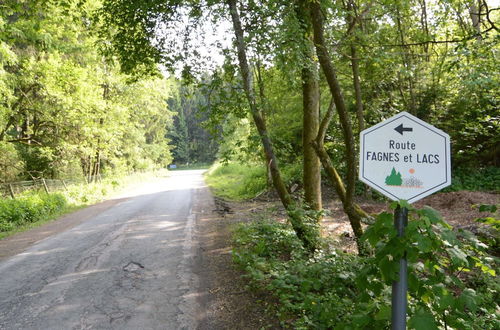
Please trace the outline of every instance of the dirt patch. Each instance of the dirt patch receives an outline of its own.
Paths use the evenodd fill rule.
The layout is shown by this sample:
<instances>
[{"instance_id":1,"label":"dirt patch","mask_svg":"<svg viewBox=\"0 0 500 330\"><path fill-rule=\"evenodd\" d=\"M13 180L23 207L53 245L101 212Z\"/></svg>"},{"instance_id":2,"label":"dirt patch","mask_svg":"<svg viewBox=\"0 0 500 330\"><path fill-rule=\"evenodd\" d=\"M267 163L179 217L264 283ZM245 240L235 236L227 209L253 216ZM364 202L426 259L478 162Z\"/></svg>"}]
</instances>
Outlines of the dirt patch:
<instances>
[{"instance_id":1,"label":"dirt patch","mask_svg":"<svg viewBox=\"0 0 500 330\"><path fill-rule=\"evenodd\" d=\"M473 205L488 204L500 204L500 194L496 193L465 191L432 194L412 205L419 209L427 205L439 211L443 218L454 227L467 229L474 232L484 226L474 220L480 217L492 216L487 212L481 212ZM334 190L328 187L324 187L323 198L324 208L326 212L322 224L322 235L330 238L335 245L346 252L356 252L356 245L353 232L347 217L343 210L341 202L337 199ZM265 214L280 221L285 221L286 215L276 195L271 192L262 195L255 199L247 202L235 203L224 201L224 205L229 206L236 216L245 219L255 217L255 214ZM375 215L383 211L393 212L387 207L390 203L359 197L355 200L367 213Z\"/></svg>"},{"instance_id":2,"label":"dirt patch","mask_svg":"<svg viewBox=\"0 0 500 330\"><path fill-rule=\"evenodd\" d=\"M247 281L242 277L243 272L235 268L231 255L231 228L239 222L251 219L252 212L247 203L232 203L217 199L213 200L210 194L205 190L201 190L198 199L204 200L198 205L206 205L205 210L197 210L197 233L200 250L198 254L199 260L196 272L200 280L200 303L202 307L198 329L202 330L215 329L260 329L265 328L280 329L278 321L266 312L266 305L270 303L271 297L263 293L250 292L246 289Z\"/></svg>"},{"instance_id":3,"label":"dirt patch","mask_svg":"<svg viewBox=\"0 0 500 330\"><path fill-rule=\"evenodd\" d=\"M423 199L415 204L416 207L421 207L427 205L439 211L447 222L456 227L465 227L476 226L479 224L473 220L477 218L492 215L487 212L479 212L478 206L482 204L500 204L500 194L482 192L464 191L459 191L457 192L452 192L435 194Z\"/></svg>"},{"instance_id":4,"label":"dirt patch","mask_svg":"<svg viewBox=\"0 0 500 330\"><path fill-rule=\"evenodd\" d=\"M421 208L425 206L429 206L437 210L449 224L457 228L464 228L476 232L482 225L474 220L480 217L491 216L491 213L485 212L480 212L475 205L486 204L500 204L500 195L495 193L464 191L450 192L438 193L427 197L413 204L414 207ZM355 250L355 245L354 236L347 217L343 211L341 203L337 200L330 198L325 201L324 206L328 213L322 224L323 234L337 240L340 246L346 251L351 251ZM364 198L357 198L356 202L368 213L374 215L384 211L393 212L387 207L387 202L376 201Z\"/></svg>"}]
</instances>

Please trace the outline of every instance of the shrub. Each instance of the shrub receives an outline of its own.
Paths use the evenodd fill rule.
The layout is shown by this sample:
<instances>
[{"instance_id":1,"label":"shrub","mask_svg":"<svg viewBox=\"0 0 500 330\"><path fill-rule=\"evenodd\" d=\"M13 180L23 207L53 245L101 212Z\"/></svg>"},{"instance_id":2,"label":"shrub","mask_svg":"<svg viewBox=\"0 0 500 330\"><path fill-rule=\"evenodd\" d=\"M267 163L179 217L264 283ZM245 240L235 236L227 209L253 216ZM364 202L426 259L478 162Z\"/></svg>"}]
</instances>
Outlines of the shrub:
<instances>
[{"instance_id":1,"label":"shrub","mask_svg":"<svg viewBox=\"0 0 500 330\"><path fill-rule=\"evenodd\" d=\"M266 178L266 170L262 165L258 164L253 166L236 163L231 163L227 164L216 164L207 172L206 177L207 184L212 188L217 195L231 200L242 200L252 198L266 189L267 185Z\"/></svg>"},{"instance_id":2,"label":"shrub","mask_svg":"<svg viewBox=\"0 0 500 330\"><path fill-rule=\"evenodd\" d=\"M35 222L49 217L63 209L67 205L66 200L62 194L57 193L53 194L29 193L14 200L10 199L0 199L0 232L8 231L25 224Z\"/></svg>"},{"instance_id":3,"label":"shrub","mask_svg":"<svg viewBox=\"0 0 500 330\"><path fill-rule=\"evenodd\" d=\"M458 168L452 171L452 185L444 189L443 191L457 191L461 190L480 191L500 191L499 181L500 182L500 167L486 167L484 168Z\"/></svg>"},{"instance_id":4,"label":"shrub","mask_svg":"<svg viewBox=\"0 0 500 330\"><path fill-rule=\"evenodd\" d=\"M406 253L409 265L408 312L408 326L412 329L434 329L443 328L466 329L499 329L498 305L500 284L496 276L497 260L486 253L486 246L471 233L463 230L455 231L431 207L418 210L410 208L410 219L404 238L398 237L393 225L393 214L381 213L374 224L368 228L363 238L372 247L374 254L365 258L328 249L327 244L312 257L305 252L290 226L268 220L261 220L239 226L234 234L233 260L246 272L252 286L269 291L279 300L276 310L284 325L299 329L382 329L390 327L391 285L397 274L399 259Z\"/></svg>"},{"instance_id":5,"label":"shrub","mask_svg":"<svg viewBox=\"0 0 500 330\"><path fill-rule=\"evenodd\" d=\"M293 319L293 328L298 329L321 328L330 328L334 325L344 324L346 319L354 312L354 298L356 297L355 278L362 264L362 259L356 256L325 250L317 252L315 256L310 256L303 247L290 225L263 219L249 224L242 224L235 230L234 241L233 258L236 264L246 271L247 277L251 280L250 285L272 292L279 300L276 312L285 325Z\"/></svg>"}]
</instances>

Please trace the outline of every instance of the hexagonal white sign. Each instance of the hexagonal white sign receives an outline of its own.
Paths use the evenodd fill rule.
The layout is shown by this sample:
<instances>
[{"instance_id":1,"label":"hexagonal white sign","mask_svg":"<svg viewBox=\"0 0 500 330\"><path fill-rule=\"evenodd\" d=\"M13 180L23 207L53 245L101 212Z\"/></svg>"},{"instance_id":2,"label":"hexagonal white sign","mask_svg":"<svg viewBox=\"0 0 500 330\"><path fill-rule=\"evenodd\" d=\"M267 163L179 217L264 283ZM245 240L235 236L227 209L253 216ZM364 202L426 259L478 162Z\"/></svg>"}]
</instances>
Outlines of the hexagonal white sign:
<instances>
[{"instance_id":1,"label":"hexagonal white sign","mask_svg":"<svg viewBox=\"0 0 500 330\"><path fill-rule=\"evenodd\" d=\"M406 112L402 112L390 118L361 132L360 137L360 156L359 177L361 181L393 200L406 200L411 203L421 199L451 184L450 145L450 139L448 134Z\"/></svg>"}]
</instances>

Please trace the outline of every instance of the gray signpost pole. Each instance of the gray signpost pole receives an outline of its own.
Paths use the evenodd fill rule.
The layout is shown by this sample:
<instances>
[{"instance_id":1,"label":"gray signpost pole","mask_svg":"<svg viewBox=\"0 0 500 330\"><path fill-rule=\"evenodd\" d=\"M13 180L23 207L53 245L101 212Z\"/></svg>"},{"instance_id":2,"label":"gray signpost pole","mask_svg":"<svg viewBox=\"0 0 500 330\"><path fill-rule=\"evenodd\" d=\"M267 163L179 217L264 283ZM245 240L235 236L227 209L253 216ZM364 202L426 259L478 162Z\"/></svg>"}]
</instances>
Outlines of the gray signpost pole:
<instances>
[{"instance_id":1,"label":"gray signpost pole","mask_svg":"<svg viewBox=\"0 0 500 330\"><path fill-rule=\"evenodd\" d=\"M408 282L407 275L407 263L406 254L399 260L399 277L398 281L394 281L392 287L392 330L405 330L406 328L407 295ZM394 223L399 237L404 236L404 231L408 221L408 208L401 208L398 206L395 211Z\"/></svg>"}]
</instances>

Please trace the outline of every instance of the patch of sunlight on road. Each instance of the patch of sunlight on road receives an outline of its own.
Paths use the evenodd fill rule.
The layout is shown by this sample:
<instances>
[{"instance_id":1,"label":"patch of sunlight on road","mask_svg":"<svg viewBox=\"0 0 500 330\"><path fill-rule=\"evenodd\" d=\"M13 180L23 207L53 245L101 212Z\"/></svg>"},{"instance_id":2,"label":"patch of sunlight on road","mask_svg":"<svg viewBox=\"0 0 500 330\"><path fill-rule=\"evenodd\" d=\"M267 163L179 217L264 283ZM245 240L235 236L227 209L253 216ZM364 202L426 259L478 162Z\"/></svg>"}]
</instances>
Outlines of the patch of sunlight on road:
<instances>
[{"instance_id":1,"label":"patch of sunlight on road","mask_svg":"<svg viewBox=\"0 0 500 330\"><path fill-rule=\"evenodd\" d=\"M60 276L54 282L50 283L47 285L47 289L58 286L82 280L85 277L101 273L107 273L111 270L108 268L101 268L103 269L84 270L71 273Z\"/></svg>"},{"instance_id":2,"label":"patch of sunlight on road","mask_svg":"<svg viewBox=\"0 0 500 330\"><path fill-rule=\"evenodd\" d=\"M52 253L56 252L60 252L65 250L67 249L57 248L56 249L46 250L41 251L29 252L20 253L19 256L23 256L21 257L28 256L38 256Z\"/></svg>"},{"instance_id":3,"label":"patch of sunlight on road","mask_svg":"<svg viewBox=\"0 0 500 330\"><path fill-rule=\"evenodd\" d=\"M111 198L113 200L118 199L129 198L138 196L177 190L197 189L206 187L202 174L207 170L187 170L185 171L179 171L169 172L169 176L165 178L156 178L153 180L132 186L128 189Z\"/></svg>"}]
</instances>

